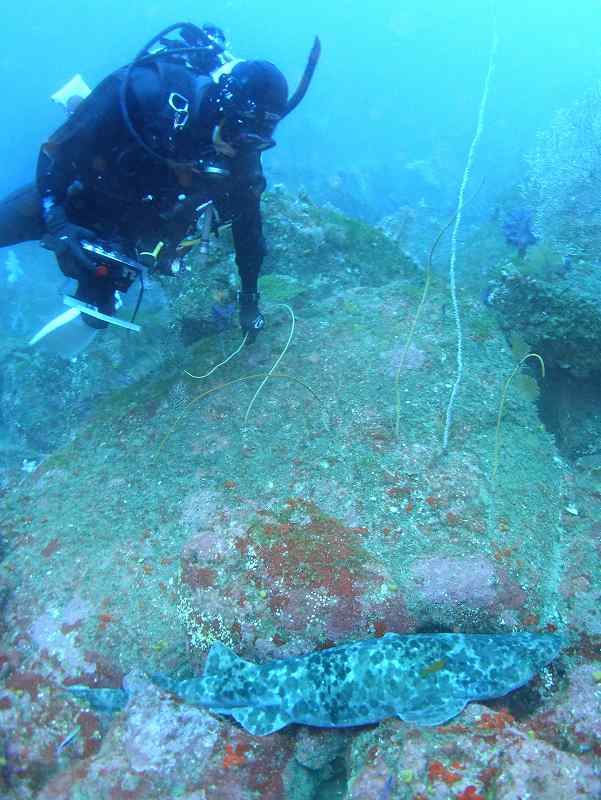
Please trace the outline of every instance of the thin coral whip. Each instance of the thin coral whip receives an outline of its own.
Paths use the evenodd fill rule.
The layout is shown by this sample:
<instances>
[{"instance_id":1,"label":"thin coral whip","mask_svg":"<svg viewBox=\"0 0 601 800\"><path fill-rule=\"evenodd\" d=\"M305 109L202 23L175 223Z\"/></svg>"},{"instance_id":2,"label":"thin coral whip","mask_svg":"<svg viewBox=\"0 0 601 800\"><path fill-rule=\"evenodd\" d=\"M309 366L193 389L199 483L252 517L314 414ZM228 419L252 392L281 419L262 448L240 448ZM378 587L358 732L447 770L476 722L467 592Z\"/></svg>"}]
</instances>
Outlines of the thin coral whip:
<instances>
[{"instance_id":1,"label":"thin coral whip","mask_svg":"<svg viewBox=\"0 0 601 800\"><path fill-rule=\"evenodd\" d=\"M280 304L287 309L291 317L291 327L288 339L281 353L257 389L248 406L244 419L244 424L247 424L250 412L255 401L260 392L267 381L271 376L286 353L292 340L295 328L295 317L292 308L286 304Z\"/></svg>"},{"instance_id":2,"label":"thin coral whip","mask_svg":"<svg viewBox=\"0 0 601 800\"><path fill-rule=\"evenodd\" d=\"M451 250L449 272L449 278L453 312L456 328L457 337L456 358L456 377L452 389L447 409L443 438L443 451L447 450L453 410L454 405L463 374L463 335L456 288L455 270L457 251L457 236L461 222L464 203L465 191L468 183L476 149L484 127L484 118L491 80L494 69L498 38L495 19L488 69L480 105L476 130L469 151L458 196L457 211L451 237Z\"/></svg>"},{"instance_id":3,"label":"thin coral whip","mask_svg":"<svg viewBox=\"0 0 601 800\"><path fill-rule=\"evenodd\" d=\"M202 375L195 375L185 369L184 371L185 374L195 379L203 379L209 376L219 368L227 363L238 354L239 354L246 342L248 337L248 333L246 333L239 347L234 350L228 357L221 362L217 364L213 367L207 372Z\"/></svg>"}]
</instances>

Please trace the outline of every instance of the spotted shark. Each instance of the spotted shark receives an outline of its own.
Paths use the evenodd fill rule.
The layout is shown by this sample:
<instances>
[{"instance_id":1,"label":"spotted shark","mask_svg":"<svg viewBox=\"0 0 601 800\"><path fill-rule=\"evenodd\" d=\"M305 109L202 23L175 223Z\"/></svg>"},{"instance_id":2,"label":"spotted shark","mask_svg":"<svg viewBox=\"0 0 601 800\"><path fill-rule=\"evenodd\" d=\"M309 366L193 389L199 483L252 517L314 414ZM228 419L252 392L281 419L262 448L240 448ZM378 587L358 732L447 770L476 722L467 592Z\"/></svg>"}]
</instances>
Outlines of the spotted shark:
<instances>
[{"instance_id":1,"label":"spotted shark","mask_svg":"<svg viewBox=\"0 0 601 800\"><path fill-rule=\"evenodd\" d=\"M186 702L205 707L214 712L231 716L253 735L268 735L292 723L323 727L345 727L373 723L390 716L421 725L439 725L458 715L471 700L498 698L526 683L540 670L558 656L562 645L561 636L554 634L423 634L401 635L390 633L380 638L345 644L304 656L280 659L258 664L242 659L221 643L215 643L210 650L202 677L181 681L171 688Z\"/></svg>"},{"instance_id":2,"label":"spotted shark","mask_svg":"<svg viewBox=\"0 0 601 800\"><path fill-rule=\"evenodd\" d=\"M497 698L525 684L539 671L559 655L563 641L561 635L525 633L510 634L387 634L380 638L349 643L303 656L279 659L257 664L243 659L221 643L211 646L202 677L177 681L164 676L153 676L154 681L188 703L204 707L213 712L231 716L252 735L265 736L294 723L323 727L347 727L374 723L392 715L417 725L439 725L458 715L470 701ZM126 690L97 690L71 686L71 690L101 710L118 710L126 705L128 698Z\"/></svg>"}]
</instances>

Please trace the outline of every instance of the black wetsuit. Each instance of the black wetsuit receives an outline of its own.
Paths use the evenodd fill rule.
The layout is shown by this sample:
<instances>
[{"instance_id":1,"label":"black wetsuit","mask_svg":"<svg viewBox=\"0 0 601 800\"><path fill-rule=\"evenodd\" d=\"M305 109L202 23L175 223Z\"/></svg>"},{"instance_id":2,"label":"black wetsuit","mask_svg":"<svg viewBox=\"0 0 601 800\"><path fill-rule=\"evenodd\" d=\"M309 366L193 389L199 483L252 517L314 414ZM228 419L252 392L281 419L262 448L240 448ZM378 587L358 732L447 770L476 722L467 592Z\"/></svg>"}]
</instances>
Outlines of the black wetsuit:
<instances>
[{"instance_id":1,"label":"black wetsuit","mask_svg":"<svg viewBox=\"0 0 601 800\"><path fill-rule=\"evenodd\" d=\"M199 76L180 63L163 63L133 68L128 86L127 106L132 124L149 148L163 157L155 158L132 135L125 122L120 103L120 93L126 70L119 70L105 79L41 148L36 182L13 193L0 203L0 247L43 237L45 230L41 199L48 196L65 208L69 221L92 230L99 239L107 240L135 258L136 252L152 250L159 241L166 242L161 257L167 260L173 257L176 247L195 220L195 209L203 202L213 199L222 221L231 221L238 267L243 291L256 291L257 278L265 252L259 198L265 186L258 152L239 153L233 158L218 157L212 145L212 131L218 120L210 102L215 85L208 76ZM168 102L172 91L189 100L190 116L181 128L174 127L176 113ZM94 280L81 275L81 268L59 260L64 273L89 283L87 293L94 302ZM229 177L216 177L204 167L216 157L229 171Z\"/></svg>"}]
</instances>

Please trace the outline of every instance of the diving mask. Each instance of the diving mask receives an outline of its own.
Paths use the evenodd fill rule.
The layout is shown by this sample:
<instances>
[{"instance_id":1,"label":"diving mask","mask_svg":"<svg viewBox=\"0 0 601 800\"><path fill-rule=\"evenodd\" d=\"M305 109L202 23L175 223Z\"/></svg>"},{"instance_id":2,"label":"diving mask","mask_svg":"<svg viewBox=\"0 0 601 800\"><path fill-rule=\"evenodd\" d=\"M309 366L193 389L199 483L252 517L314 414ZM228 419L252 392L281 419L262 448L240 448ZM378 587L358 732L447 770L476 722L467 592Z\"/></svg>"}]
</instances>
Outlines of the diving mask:
<instances>
[{"instance_id":1,"label":"diving mask","mask_svg":"<svg viewBox=\"0 0 601 800\"><path fill-rule=\"evenodd\" d=\"M256 150L261 151L269 149L276 145L273 134L278 123L281 119L281 115L265 110L254 110L225 117L219 125L214 129L213 138L213 143L218 151L226 155L233 155L240 150Z\"/></svg>"}]
</instances>

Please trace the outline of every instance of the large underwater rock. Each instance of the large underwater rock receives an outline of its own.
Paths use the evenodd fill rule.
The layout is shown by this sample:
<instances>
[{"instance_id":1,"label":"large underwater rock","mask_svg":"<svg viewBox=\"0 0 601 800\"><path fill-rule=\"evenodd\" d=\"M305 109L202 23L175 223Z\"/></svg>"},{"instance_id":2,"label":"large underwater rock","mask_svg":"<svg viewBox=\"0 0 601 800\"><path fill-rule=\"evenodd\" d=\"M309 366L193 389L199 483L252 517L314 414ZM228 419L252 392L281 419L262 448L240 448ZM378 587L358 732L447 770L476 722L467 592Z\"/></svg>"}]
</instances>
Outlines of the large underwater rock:
<instances>
[{"instance_id":1,"label":"large underwater rock","mask_svg":"<svg viewBox=\"0 0 601 800\"><path fill-rule=\"evenodd\" d=\"M521 336L535 351L541 354L549 368L563 370L579 380L600 375L601 369L598 353L598 344L601 339L601 308L599 304L601 289L601 277L598 266L581 262L565 268L561 276L529 274L527 261L522 269L505 269L500 281L493 287L489 295L489 303L500 312L504 328Z\"/></svg>"},{"instance_id":2,"label":"large underwater rock","mask_svg":"<svg viewBox=\"0 0 601 800\"><path fill-rule=\"evenodd\" d=\"M388 721L376 731L368 731L355 738L348 754L350 778L345 800L376 800L387 796L407 800L424 797L446 800L451 797L463 800L485 800L488 796L507 800L529 796L547 800L580 796L595 797L601 789L601 781L592 762L583 762L577 753L552 744L553 727L535 720L527 725L518 721L505 708L495 711L474 704L466 710L458 723L441 726L434 730L416 730L395 721Z\"/></svg>"},{"instance_id":3,"label":"large underwater rock","mask_svg":"<svg viewBox=\"0 0 601 800\"><path fill-rule=\"evenodd\" d=\"M563 460L542 423L533 394L514 383L506 397L501 423L497 425L502 387L516 362L494 317L475 299L461 295L465 371L455 408L447 452L442 451L444 418L455 373L455 331L445 287L435 280L407 351L396 395L395 376L421 296L424 275L383 234L298 198L271 197L271 251L264 302L267 326L255 342L202 381L184 373L202 375L241 345L235 326L183 343L181 325L203 299L201 275L192 274L177 299L174 283L167 290L178 346L166 355L157 344L140 374L90 400L84 420L72 420L69 432L31 473L7 473L1 527L5 555L0 567L0 708L7 789L25 799L56 785L56 797L96 796L97 788L70 790L112 762L124 776L119 791L141 796L124 754L135 738L122 715L106 719L61 689L72 684L115 689L134 668L188 678L201 671L210 645L219 640L255 662L395 632L566 632L570 645L559 666L568 675L562 684L552 674L529 689L530 711L552 709L568 689L570 670L591 665L601 632L595 586L601 557L596 519L601 512L601 495L590 480ZM383 723L375 730L309 737L302 729L282 734L259 775L273 782L272 797L313 800L328 782L348 793L364 761L340 755L348 740L374 733L392 747L399 747L395 724ZM220 732L204 768L215 764L229 788L216 797L246 797L242 759L254 763L238 728L210 726L204 711L189 720ZM257 387L286 346L293 323L282 300L296 312L294 335L275 373L253 401ZM578 772L591 780L589 752L561 751ZM149 727L155 710L171 703L154 687L148 696ZM56 749L78 724L82 730L56 760ZM191 799L202 790L171 774ZM106 361L89 369L99 377L108 370ZM168 779L155 773L159 793ZM45 398L34 412L42 419ZM230 262L215 268L231 274Z\"/></svg>"},{"instance_id":4,"label":"large underwater rock","mask_svg":"<svg viewBox=\"0 0 601 800\"><path fill-rule=\"evenodd\" d=\"M209 259L206 264L193 254L175 277L154 276L146 282L143 301L136 320L143 328L141 335L115 328L99 333L85 351L73 360L56 355L51 336L33 349L27 343L34 332L64 309L60 299L66 289L64 280L48 253L32 243L18 249L27 275L34 273L39 277L33 286L24 279L12 286L9 309L2 321L2 344L0 348L0 386L3 400L0 412L0 483L11 470L38 464L56 448L69 442L73 432L93 414L100 399L140 381L171 360L185 358L186 347L196 341L237 330L236 290L239 280L234 258L231 233L226 231L212 241ZM381 285L395 275L405 274L414 268L408 259L398 254L393 243L382 232L361 221L315 205L305 193L293 197L278 187L264 198L265 230L270 246L259 287L264 304L296 300L297 308L307 290L318 291L321 297L356 284L359 276L364 285ZM128 318L133 312L138 291L135 283L127 294L121 316ZM175 406L182 398L175 389L171 401ZM18 325L12 318L18 310Z\"/></svg>"},{"instance_id":5,"label":"large underwater rock","mask_svg":"<svg viewBox=\"0 0 601 800\"><path fill-rule=\"evenodd\" d=\"M494 282L488 295L490 305L499 312L500 321L510 341L537 353L543 358L546 370L545 380L539 381L541 417L548 429L554 434L560 452L571 461L598 453L601 427L598 411L598 400L601 387L601 366L599 360L599 342L601 338L601 309L599 302L601 279L598 265L581 261L562 267L552 266L553 254L546 248L538 246L519 266L503 270L499 281Z\"/></svg>"}]
</instances>

